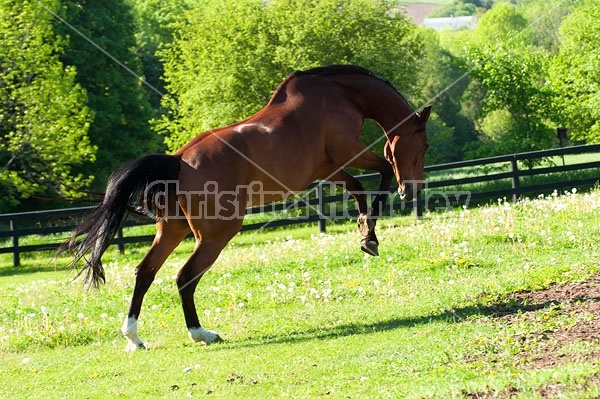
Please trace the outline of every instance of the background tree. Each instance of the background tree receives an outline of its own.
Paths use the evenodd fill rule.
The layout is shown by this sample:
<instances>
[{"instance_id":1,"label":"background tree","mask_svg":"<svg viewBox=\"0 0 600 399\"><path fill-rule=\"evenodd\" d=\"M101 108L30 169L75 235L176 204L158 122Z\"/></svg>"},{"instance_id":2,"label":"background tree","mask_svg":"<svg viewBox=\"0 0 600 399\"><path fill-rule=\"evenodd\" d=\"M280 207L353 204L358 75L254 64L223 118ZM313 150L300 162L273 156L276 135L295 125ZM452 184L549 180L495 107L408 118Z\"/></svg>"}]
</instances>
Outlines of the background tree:
<instances>
[{"instance_id":1,"label":"background tree","mask_svg":"<svg viewBox=\"0 0 600 399\"><path fill-rule=\"evenodd\" d=\"M185 0L171 0L167 2L159 0L127 0L133 11L135 27L135 35L137 43L136 53L141 63L143 75L148 85L154 89L148 89L150 106L155 110L155 115L160 114L162 110L160 106L161 97L160 93L164 94L166 91L163 78L164 72L163 65L158 56L158 51L173 40L173 24L183 16L184 10L190 8Z\"/></svg>"},{"instance_id":2,"label":"background tree","mask_svg":"<svg viewBox=\"0 0 600 399\"><path fill-rule=\"evenodd\" d=\"M36 206L31 197L76 196L79 190L86 188L92 179L89 174L80 172L81 163L94 161L95 148L90 143L87 134L92 114L86 105L86 93L75 81L76 70L72 67L64 67L58 56L68 44L54 35L51 22L52 17L36 1L20 0L0 0L0 189L2 193L0 212L7 211L29 198L29 206ZM51 6L57 6L55 1Z\"/></svg>"},{"instance_id":3,"label":"background tree","mask_svg":"<svg viewBox=\"0 0 600 399\"><path fill-rule=\"evenodd\" d=\"M569 128L571 140L600 144L600 5L597 1L581 1L571 14L566 17L561 25L560 32L561 43L558 55L554 60L551 70L551 77L555 90L560 94L556 99L556 107L560 112L558 119L559 123Z\"/></svg>"},{"instance_id":4,"label":"background tree","mask_svg":"<svg viewBox=\"0 0 600 399\"><path fill-rule=\"evenodd\" d=\"M88 93L88 105L93 112L94 117L89 129L89 136L92 142L98 149L96 162L88 164L84 170L95 175L94 187L98 190L103 190L106 180L112 171L123 163L147 153L159 151L161 147L160 139L151 131L149 123L152 113L148 100L148 94L143 88L139 80L96 48L85 39L60 22L55 20L55 29L61 36L69 39L69 46L64 48L61 59L64 64L75 67L77 81ZM64 0L61 12L64 19L126 66L141 75L141 64L135 52L136 47L132 9L122 0Z\"/></svg>"},{"instance_id":5,"label":"background tree","mask_svg":"<svg viewBox=\"0 0 600 399\"><path fill-rule=\"evenodd\" d=\"M454 0L453 2L431 12L428 16L430 18L435 18L457 16L469 16L473 15L476 11L477 7L472 3L461 0Z\"/></svg>"},{"instance_id":6,"label":"background tree","mask_svg":"<svg viewBox=\"0 0 600 399\"><path fill-rule=\"evenodd\" d=\"M264 106L281 80L294 70L335 63L359 64L391 80L417 109L435 97L434 110L429 127L432 145L428 158L429 163L551 147L557 125L565 125L576 142L600 142L600 76L598 70L600 47L600 6L594 0L543 0L501 1L488 11L494 0L456 0L450 5L483 14L476 30L435 32L416 28L388 0L239 0L174 0L166 3L158 0L43 0L45 4L160 91L169 92L160 105L158 94L141 86L141 82L68 27L52 17L37 1L0 0L0 188L3 194L2 210L19 203L22 209L39 206L31 197L59 194L71 197L94 181L94 190L102 190L109 173L124 162L150 152L177 148L199 132L246 118ZM375 142L383 136L375 123L366 123L363 133L364 142ZM158 135L147 121L153 118ZM381 150L382 139L374 149Z\"/></svg>"},{"instance_id":7,"label":"background tree","mask_svg":"<svg viewBox=\"0 0 600 399\"><path fill-rule=\"evenodd\" d=\"M427 16L431 18L445 17L458 16L469 16L477 14L483 14L488 9L492 7L494 0L455 0L452 2L434 10Z\"/></svg>"},{"instance_id":8,"label":"background tree","mask_svg":"<svg viewBox=\"0 0 600 399\"><path fill-rule=\"evenodd\" d=\"M550 56L554 56L558 51L560 44L560 27L563 20L571 11L575 2L562 0L525 0L521 8L523 14L529 22L528 30L531 31L529 35L532 44L540 50L544 51Z\"/></svg>"},{"instance_id":9,"label":"background tree","mask_svg":"<svg viewBox=\"0 0 600 399\"><path fill-rule=\"evenodd\" d=\"M276 0L265 2L260 0L218 1L205 0L198 2L194 9L186 13L185 21L179 23L175 40L161 55L164 62L169 97L162 102L169 112L159 124L171 150L178 148L199 132L236 121L249 116L263 107L281 80L294 70L335 63L353 63L369 68L390 80L404 93L414 92L416 82L415 75L417 60L422 52L422 45L414 27L402 15L391 10L393 4L387 1L358 0L353 2L334 0ZM380 130L370 125L365 133L367 142L381 137Z\"/></svg>"},{"instance_id":10,"label":"background tree","mask_svg":"<svg viewBox=\"0 0 600 399\"><path fill-rule=\"evenodd\" d=\"M476 82L472 92L478 104L476 118L483 136L482 143L470 155L480 156L524 151L547 148L553 143L553 132L555 127L550 118L553 112L552 105L554 94L546 79L549 62L546 54L532 46L530 33L527 29L528 21L515 7L505 3L498 3L482 17L475 32L474 43L469 49L466 59L472 75Z\"/></svg>"},{"instance_id":11,"label":"background tree","mask_svg":"<svg viewBox=\"0 0 600 399\"><path fill-rule=\"evenodd\" d=\"M424 28L421 33L425 51L420 62L419 103L429 103L433 101L435 112L428 126L430 146L427 156L428 163L438 163L462 160L464 156L463 149L466 143L470 143L477 139L477 134L472 120L466 117L463 111L461 101L471 80L469 76L464 76L463 66L459 58L441 46L438 32Z\"/></svg>"}]
</instances>

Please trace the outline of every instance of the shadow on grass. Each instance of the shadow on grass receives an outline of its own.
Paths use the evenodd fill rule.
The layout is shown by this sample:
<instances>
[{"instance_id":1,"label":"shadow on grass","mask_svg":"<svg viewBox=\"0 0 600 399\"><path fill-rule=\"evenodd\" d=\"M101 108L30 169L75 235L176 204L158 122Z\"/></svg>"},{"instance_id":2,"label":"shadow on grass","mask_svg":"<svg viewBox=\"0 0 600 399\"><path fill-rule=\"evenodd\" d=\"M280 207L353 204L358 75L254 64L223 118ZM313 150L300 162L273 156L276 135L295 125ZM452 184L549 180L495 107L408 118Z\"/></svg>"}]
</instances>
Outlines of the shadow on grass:
<instances>
[{"instance_id":1,"label":"shadow on grass","mask_svg":"<svg viewBox=\"0 0 600 399\"><path fill-rule=\"evenodd\" d=\"M461 323L477 317L489 317L498 318L551 308L560 303L576 303L582 298L576 298L568 301L549 300L541 303L532 303L510 300L492 304L477 304L447 310L441 313L405 318L397 318L371 323L355 323L323 328L313 328L302 331L273 335L266 335L259 337L252 338L230 343L235 347L253 347L272 344L283 344L296 343L314 340L332 339L356 335L370 334L389 331L404 328L411 328L429 324L444 323ZM600 301L600 297L586 298L591 301Z\"/></svg>"},{"instance_id":2,"label":"shadow on grass","mask_svg":"<svg viewBox=\"0 0 600 399\"><path fill-rule=\"evenodd\" d=\"M32 274L42 272L48 272L59 271L64 272L65 278L72 274L69 266L65 264L55 264L51 261L41 265L27 265L0 267L0 278L3 277Z\"/></svg>"}]
</instances>

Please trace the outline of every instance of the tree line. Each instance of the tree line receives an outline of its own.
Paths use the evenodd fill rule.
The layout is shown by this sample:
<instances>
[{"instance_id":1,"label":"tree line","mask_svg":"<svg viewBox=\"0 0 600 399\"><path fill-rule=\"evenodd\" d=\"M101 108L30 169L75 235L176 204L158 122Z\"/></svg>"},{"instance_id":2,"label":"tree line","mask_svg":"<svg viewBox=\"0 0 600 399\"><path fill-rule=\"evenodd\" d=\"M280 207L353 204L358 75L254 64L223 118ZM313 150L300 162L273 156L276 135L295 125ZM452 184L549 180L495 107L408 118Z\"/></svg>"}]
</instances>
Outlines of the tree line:
<instances>
[{"instance_id":1,"label":"tree line","mask_svg":"<svg viewBox=\"0 0 600 399\"><path fill-rule=\"evenodd\" d=\"M472 13L479 17L477 29L439 32L418 27L404 17L400 6L388 0L171 0L0 0L0 212L64 205L66 200L98 198L110 173L125 162L151 152L171 152L202 131L241 120L262 108L280 81L295 70L328 64L351 63L365 67L390 80L416 108L432 102L434 111L429 127L431 147L427 162L435 163L556 146L556 127L566 127L573 143L600 142L600 70L597 66L600 49L600 4L593 0L454 0L437 14ZM381 133L375 123L365 122L363 141L374 142Z\"/></svg>"}]
</instances>

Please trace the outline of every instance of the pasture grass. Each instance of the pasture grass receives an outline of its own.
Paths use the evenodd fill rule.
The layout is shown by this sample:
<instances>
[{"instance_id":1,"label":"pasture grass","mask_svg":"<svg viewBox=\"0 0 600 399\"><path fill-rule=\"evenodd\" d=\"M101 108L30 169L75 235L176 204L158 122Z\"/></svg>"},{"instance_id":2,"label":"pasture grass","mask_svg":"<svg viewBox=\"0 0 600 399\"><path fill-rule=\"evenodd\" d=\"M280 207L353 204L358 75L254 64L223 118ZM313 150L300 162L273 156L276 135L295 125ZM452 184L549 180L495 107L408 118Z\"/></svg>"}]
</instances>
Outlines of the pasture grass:
<instances>
[{"instance_id":1,"label":"pasture grass","mask_svg":"<svg viewBox=\"0 0 600 399\"><path fill-rule=\"evenodd\" d=\"M247 214L244 220L244 224L255 224L264 223L266 230L273 231L276 236L280 236L283 229L273 229L269 224L274 221L317 214L317 206L301 202L297 206L293 205L294 199L305 200L316 198L316 189L312 188L286 200L287 209L283 211L277 211L266 213ZM506 172L511 170L507 162L498 164L458 168L449 170L430 172L425 175L426 182L431 182ZM596 178L600 183L600 171L596 168L535 176L524 176L520 179L522 187L581 179ZM511 179L506 179L429 189L425 189L423 197L427 197L427 193L432 190L435 192L442 191L448 192L452 195L454 191L470 192L475 193L507 189L511 189ZM70 233L61 233L42 236L34 235L20 236L19 241L20 246L46 244L53 244L64 241L69 237ZM149 224L124 228L126 236L153 235L155 231L150 219L144 219ZM577 154L564 156L565 165L570 165L595 161L598 154ZM325 190L326 195L345 195L349 197L347 203L343 204L339 202L331 206L339 209L343 206L353 211L356 207L354 199L350 198L346 190L339 188ZM561 165L563 161L561 157L547 157L543 165L535 166L538 168L553 165ZM38 255L25 253L20 256L27 264L27 259L32 259L35 263L39 259L46 258L47 254ZM379 182L378 178L364 182L365 190L377 190ZM293 227L296 235L301 231L314 232L314 223L300 227ZM470 206L480 205L493 202L493 199L482 199L475 201L469 201ZM10 238L0 239L0 248L13 246ZM552 190L525 193L524 196L535 197L539 194L550 194ZM0 264L10 261L12 254L0 254ZM331 223L334 232L343 231L348 231L348 227L339 231L338 223ZM401 203L397 195L392 195L390 202ZM585 190L594 189L592 185L579 188ZM0 229L8 229L8 224L2 224ZM354 170L357 175L367 171ZM450 206L458 206L453 201ZM525 169L524 164L519 167Z\"/></svg>"},{"instance_id":2,"label":"pasture grass","mask_svg":"<svg viewBox=\"0 0 600 399\"><path fill-rule=\"evenodd\" d=\"M501 163L466 167L426 173L425 180L430 183L432 182L509 172L511 166L506 162ZM552 173L533 176L521 176L519 180L522 188L532 187L538 185L567 182L582 179L595 179L597 183L600 182L600 171L597 167L557 173ZM442 191L452 192L457 191L477 193L488 192L510 189L513 181L509 178L490 181L450 186L431 189L435 192ZM537 165L532 169L537 169L552 166L561 166L564 160L564 165L572 165L597 161L597 154L572 154L563 156L546 157L541 165ZM537 189L522 195L531 198L541 194L550 195L553 189ZM480 199L470 202L470 206L493 203L493 199ZM594 185L590 184L579 189L588 190L593 189ZM523 163L519 162L520 171L528 169ZM430 189L425 189L425 197Z\"/></svg>"},{"instance_id":3,"label":"pasture grass","mask_svg":"<svg viewBox=\"0 0 600 399\"><path fill-rule=\"evenodd\" d=\"M510 171L510 165L507 161L494 164L471 166L438 171L428 172L425 177L426 181L437 181L454 179L506 172ZM597 154L593 153L586 153L584 154L571 154L563 156L546 157L541 164L533 166L533 169L537 169L552 166L562 166L564 160L564 165L570 165L586 163L597 161ZM525 185L531 185L535 183L560 180L574 171L569 172L556 173L539 176L535 176L521 177L525 181ZM593 176L598 176L598 169L588 169L583 173L586 178L589 173ZM524 163L520 161L518 166L520 170L526 170L527 168ZM528 182L529 179L537 179L540 181L534 181ZM494 182L488 182L485 184L490 184Z\"/></svg>"},{"instance_id":4,"label":"pasture grass","mask_svg":"<svg viewBox=\"0 0 600 399\"><path fill-rule=\"evenodd\" d=\"M125 354L120 329L133 287L134 268L148 246L128 246L124 256L111 249L104 257L108 283L96 291L83 286L64 268L69 259L62 256L54 267L43 253L29 255L19 269L2 259L0 265L0 397L88 398L207 397L223 398L314 397L366 397L457 398L510 393L516 397L536 398L551 387L564 397L583 398L600 396L598 372L600 345L597 341L576 340L559 348L562 360L547 366L534 361L551 343L542 336L572 326L584 318L595 319L599 316L570 311L569 304L548 303L533 311L510 300L516 291L541 289L555 283L581 281L599 272L600 189L585 193L570 193L523 201L515 205L501 199L493 206L428 214L419 222L411 216L381 220L378 225L381 257L375 258L360 253L354 223L333 224L326 235L315 234L315 226L237 235L202 281L196 293L196 304L204 326L220 332L226 343L208 346L192 343L187 336L174 278L194 245L185 240L163 267L145 299L139 324L140 334L150 350ZM510 310L511 318L497 316L499 308Z\"/></svg>"}]
</instances>

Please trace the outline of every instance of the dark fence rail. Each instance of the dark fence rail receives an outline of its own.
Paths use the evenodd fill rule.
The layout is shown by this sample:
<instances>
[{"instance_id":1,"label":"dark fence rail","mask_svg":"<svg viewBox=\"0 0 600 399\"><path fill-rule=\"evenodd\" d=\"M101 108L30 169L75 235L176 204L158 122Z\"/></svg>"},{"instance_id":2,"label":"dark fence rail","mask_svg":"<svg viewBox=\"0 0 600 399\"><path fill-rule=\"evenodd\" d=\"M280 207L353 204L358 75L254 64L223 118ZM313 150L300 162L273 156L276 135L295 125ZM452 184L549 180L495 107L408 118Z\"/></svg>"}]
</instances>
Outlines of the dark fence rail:
<instances>
[{"instance_id":1,"label":"dark fence rail","mask_svg":"<svg viewBox=\"0 0 600 399\"><path fill-rule=\"evenodd\" d=\"M497 165L490 169L475 168L476 175L464 177L428 181L420 199L407 203L402 202L393 194L386 210L388 214L400 211L412 211L420 218L424 209L444 209L469 202L510 197L515 202L523 195L567 188L584 188L600 183L600 145L585 145L501 156L429 166L425 168L426 174L456 170L469 167ZM75 208L0 215L0 254L12 253L14 266L20 265L20 253L56 250L63 238L50 235L71 231L93 207ZM243 224L242 231L279 227L307 223L318 223L320 232L325 232L327 219L357 216L355 209L348 209L349 195L333 188L329 182L315 182L304 191L304 198L261 207L247 208L246 214L260 214L305 209L296 217L276 219L267 222ZM540 160L544 158L585 153L598 154L597 160L574 164L539 167L531 169L519 168L519 162ZM155 235L124 236L124 228L136 225L151 224L151 220L142 221L128 218L112 242L123 252L125 244L152 241ZM510 182L510 188L476 191L471 187L466 191L460 191L461 186L499 181ZM49 236L49 243L31 245L20 245L19 238L32 235ZM551 183L524 184L524 177L555 175ZM372 186L377 184L380 175L374 173L356 176L363 184ZM575 179L559 174L574 171L587 171L586 177ZM390 193L395 193L395 187Z\"/></svg>"}]
</instances>

